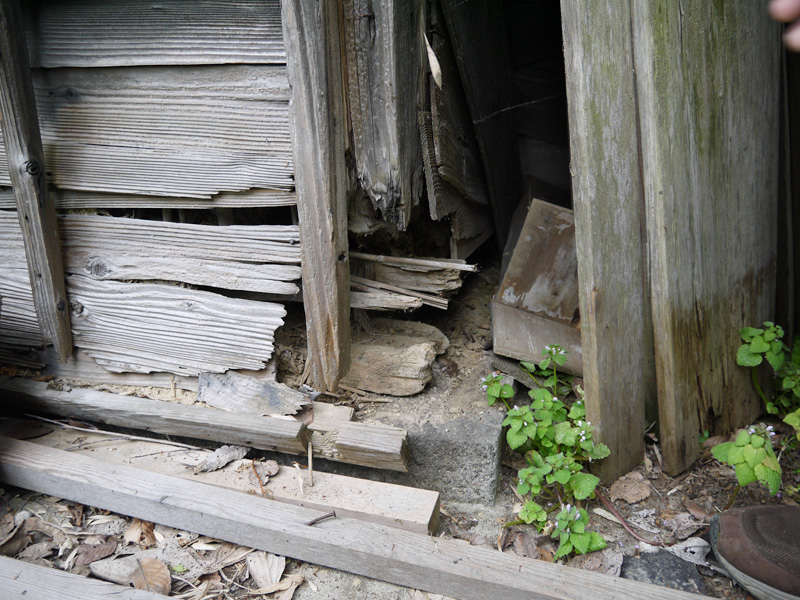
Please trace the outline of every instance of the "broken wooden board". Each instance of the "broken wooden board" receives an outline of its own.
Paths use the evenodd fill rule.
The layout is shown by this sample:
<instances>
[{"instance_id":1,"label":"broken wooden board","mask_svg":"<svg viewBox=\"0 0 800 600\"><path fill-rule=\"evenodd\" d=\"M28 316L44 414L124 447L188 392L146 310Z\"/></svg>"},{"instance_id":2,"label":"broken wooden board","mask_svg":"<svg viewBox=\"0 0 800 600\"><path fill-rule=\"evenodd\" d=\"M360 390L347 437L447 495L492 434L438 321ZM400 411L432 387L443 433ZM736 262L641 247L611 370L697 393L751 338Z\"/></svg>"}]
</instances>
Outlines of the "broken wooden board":
<instances>
[{"instance_id":1,"label":"broken wooden board","mask_svg":"<svg viewBox=\"0 0 800 600\"><path fill-rule=\"evenodd\" d=\"M372 331L359 333L354 337L351 369L341 382L356 389L394 396L408 396L421 392L432 377L432 364L438 354L443 353L449 345L449 341L440 330L428 324L387 319L371 319Z\"/></svg>"},{"instance_id":2,"label":"broken wooden board","mask_svg":"<svg viewBox=\"0 0 800 600\"><path fill-rule=\"evenodd\" d=\"M317 418L308 428L293 418L279 416L265 417L148 399L78 388L65 391L50 389L47 383L32 380L0 378L0 390L6 391L0 402L9 411L16 407L12 400L24 400L28 408L64 417L102 422L118 426L136 428L168 435L182 436L293 454L307 454L309 443L313 442L313 455L336 461L398 471L407 472L410 459L407 431L396 427L344 421L338 415L333 418Z\"/></svg>"},{"instance_id":3,"label":"broken wooden board","mask_svg":"<svg viewBox=\"0 0 800 600\"><path fill-rule=\"evenodd\" d=\"M257 415L268 415L272 414L293 415L311 403L307 396L280 383L265 381L233 372L223 374L203 373L199 375L197 400L215 408Z\"/></svg>"},{"instance_id":4,"label":"broken wooden board","mask_svg":"<svg viewBox=\"0 0 800 600\"><path fill-rule=\"evenodd\" d=\"M67 598L79 598L83 600L162 600L166 597L157 593L115 584L67 572L54 568L40 566L24 561L0 556L0 585L5 599L63 600Z\"/></svg>"},{"instance_id":5,"label":"broken wooden board","mask_svg":"<svg viewBox=\"0 0 800 600\"><path fill-rule=\"evenodd\" d=\"M187 450L179 453L169 452L175 448L156 441L122 441L107 434L78 432L57 428L52 432L30 441L49 447L92 456L107 463L135 466L140 469L228 488L282 502L329 512L335 510L338 517L347 517L406 530L436 535L439 524L439 492L321 472L316 467L313 471L313 486L309 486L307 469L300 470L290 466L281 466L279 472L260 484L253 469L261 463L247 459L237 460L216 471L194 472L193 468L212 452ZM12 433L19 421L6 424L0 419L0 431L8 437L17 437ZM77 439L84 443L76 447Z\"/></svg>"},{"instance_id":6,"label":"broken wooden board","mask_svg":"<svg viewBox=\"0 0 800 600\"><path fill-rule=\"evenodd\" d=\"M442 539L342 517L314 522L326 512L287 504L213 486L144 471L123 465L109 465L94 459L18 440L0 439L0 476L5 483L273 553L464 600L510 597L523 594L532 600L562 600L566 598L591 598L595 600L698 600L696 595L473 546L464 541Z\"/></svg>"},{"instance_id":7,"label":"broken wooden board","mask_svg":"<svg viewBox=\"0 0 800 600\"><path fill-rule=\"evenodd\" d=\"M559 344L568 352L564 369L579 375L583 370L581 349L576 245L572 211L534 199L529 207L525 222L502 282L492 304L494 351L498 354L531 362L539 362L546 346Z\"/></svg>"},{"instance_id":8,"label":"broken wooden board","mask_svg":"<svg viewBox=\"0 0 800 600\"><path fill-rule=\"evenodd\" d=\"M73 274L67 283L72 309L72 320L76 346L82 348L104 368L118 372L168 372L180 375L197 375L202 372L223 372L230 369L262 369L271 357L275 330L281 325L286 312L280 304L232 298L209 292L162 284L130 283L94 280Z\"/></svg>"},{"instance_id":9,"label":"broken wooden board","mask_svg":"<svg viewBox=\"0 0 800 600\"><path fill-rule=\"evenodd\" d=\"M1 378L0 387L4 392L0 404L6 412L41 412L59 416L145 430L168 435L174 435L294 454L305 454L312 435L303 424L293 419L282 419L241 414L189 405L166 402L79 388L64 390L52 389L44 382L14 378Z\"/></svg>"},{"instance_id":10,"label":"broken wooden board","mask_svg":"<svg viewBox=\"0 0 800 600\"><path fill-rule=\"evenodd\" d=\"M351 282L350 307L356 309L379 311L393 311L398 310L405 311L420 308L423 304L422 300L416 297L396 293L377 290Z\"/></svg>"},{"instance_id":11,"label":"broken wooden board","mask_svg":"<svg viewBox=\"0 0 800 600\"><path fill-rule=\"evenodd\" d=\"M99 280L155 280L174 281L217 288L289 295L298 293L301 274L299 234L298 227L281 225L224 226L204 225L88 215L63 215L59 221L66 271Z\"/></svg>"}]
</instances>

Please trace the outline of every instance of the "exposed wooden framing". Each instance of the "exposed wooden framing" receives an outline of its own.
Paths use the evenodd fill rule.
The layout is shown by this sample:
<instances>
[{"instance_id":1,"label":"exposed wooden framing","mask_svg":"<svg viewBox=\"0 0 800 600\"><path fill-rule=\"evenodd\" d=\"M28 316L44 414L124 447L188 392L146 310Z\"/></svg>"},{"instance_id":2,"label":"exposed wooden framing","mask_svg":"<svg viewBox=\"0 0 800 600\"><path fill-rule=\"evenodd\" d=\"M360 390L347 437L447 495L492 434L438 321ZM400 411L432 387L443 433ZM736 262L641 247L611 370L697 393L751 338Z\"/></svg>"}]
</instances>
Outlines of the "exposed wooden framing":
<instances>
[{"instance_id":1,"label":"exposed wooden framing","mask_svg":"<svg viewBox=\"0 0 800 600\"><path fill-rule=\"evenodd\" d=\"M77 346L86 350L99 364L111 371L170 372L179 375L196 375L202 372L223 372L229 369L263 369L272 354L275 330L282 324L286 312L281 304L226 297L215 293L163 284L98 281L74 274L69 278L68 287L73 307L72 321Z\"/></svg>"},{"instance_id":2,"label":"exposed wooden framing","mask_svg":"<svg viewBox=\"0 0 800 600\"><path fill-rule=\"evenodd\" d=\"M449 269L470 272L476 272L479 268L474 264L467 264L465 260L443 259L431 259L411 257L400 257L376 255L352 251L350 254L351 259L355 259L381 263L396 266L413 268L415 267L427 269Z\"/></svg>"},{"instance_id":3,"label":"exposed wooden framing","mask_svg":"<svg viewBox=\"0 0 800 600\"><path fill-rule=\"evenodd\" d=\"M431 112L421 111L418 116L418 124L420 131L420 139L430 214L431 218L438 221L451 214L463 199L454 187L443 179L438 171L433 134Z\"/></svg>"},{"instance_id":4,"label":"exposed wooden framing","mask_svg":"<svg viewBox=\"0 0 800 600\"><path fill-rule=\"evenodd\" d=\"M0 588L7 600L24 600L32 597L38 600L62 600L66 598L79 598L83 600L162 600L165 596L156 593L115 584L67 572L54 568L44 567L20 560L0 556Z\"/></svg>"},{"instance_id":5,"label":"exposed wooden framing","mask_svg":"<svg viewBox=\"0 0 800 600\"><path fill-rule=\"evenodd\" d=\"M350 365L349 274L346 189L347 175L345 160L346 116L343 93L342 45L340 40L341 8L338 2L307 2L303 0L283 0L282 19L287 56L287 70L292 92L289 111L292 136L298 211L301 237L304 306L308 336L308 365L311 380L316 388L325 391L335 391L339 380Z\"/></svg>"},{"instance_id":6,"label":"exposed wooden framing","mask_svg":"<svg viewBox=\"0 0 800 600\"><path fill-rule=\"evenodd\" d=\"M0 111L2 115L4 147L9 166L9 175L14 184L19 224L22 230L34 302L44 339L55 346L61 361L65 361L73 352L68 303L66 296L54 204L48 195L45 162L21 16L18 0L1 0L0 8Z\"/></svg>"},{"instance_id":7,"label":"exposed wooden framing","mask_svg":"<svg viewBox=\"0 0 800 600\"><path fill-rule=\"evenodd\" d=\"M761 410L751 384L749 372L735 364L741 326L757 326L774 315L778 177L779 87L779 27L760 5L743 0L667 7L656 1L631 2L638 98L640 102L644 186L659 397L660 436L666 471L674 475L690 466L699 453L698 430L724 434L753 421Z\"/></svg>"},{"instance_id":8,"label":"exposed wooden framing","mask_svg":"<svg viewBox=\"0 0 800 600\"><path fill-rule=\"evenodd\" d=\"M323 511L285 504L234 491L118 465L110 466L89 457L72 454L23 441L0 439L0 476L8 485L13 485L289 557L464 600L482 600L523 595L532 600L592 598L596 600L698 600L697 595L471 546L465 541L442 539L342 517L333 518L310 525Z\"/></svg>"},{"instance_id":9,"label":"exposed wooden framing","mask_svg":"<svg viewBox=\"0 0 800 600\"><path fill-rule=\"evenodd\" d=\"M77 388L68 391L50 390L45 382L19 379L0 379L0 389L4 390L0 403L10 410L39 411L70 418L90 420L165 434L188 437L295 454L305 454L312 438L314 455L336 461L407 472L410 459L406 431L395 427L343 421L333 418L317 418L308 428L291 417L268 417L217 410L204 407L166 402ZM15 401L25 400L24 408Z\"/></svg>"},{"instance_id":10,"label":"exposed wooden framing","mask_svg":"<svg viewBox=\"0 0 800 600\"><path fill-rule=\"evenodd\" d=\"M80 274L98 280L167 280L233 290L243 290L271 294L295 294L299 292L300 266L299 232L297 226L211 226L86 215L64 215L59 220L66 272Z\"/></svg>"},{"instance_id":11,"label":"exposed wooden framing","mask_svg":"<svg viewBox=\"0 0 800 600\"><path fill-rule=\"evenodd\" d=\"M510 91L511 76L502 4L491 0L442 0L443 12L479 145L489 191L497 236L501 247L505 244L511 218L522 190L522 184L513 111L508 110L512 103Z\"/></svg>"},{"instance_id":12,"label":"exposed wooden framing","mask_svg":"<svg viewBox=\"0 0 800 600\"><path fill-rule=\"evenodd\" d=\"M608 445L615 460L602 462L599 471L604 480L612 481L641 463L644 451L645 405L647 395L655 395L652 326L646 289L643 234L644 212L638 154L637 115L628 0L562 0L561 4L573 173L573 193L577 247L582 349L588 420L594 424L597 439ZM620 393L620 373L625 372L625 393Z\"/></svg>"},{"instance_id":13,"label":"exposed wooden framing","mask_svg":"<svg viewBox=\"0 0 800 600\"><path fill-rule=\"evenodd\" d=\"M346 66L349 115L352 131L355 168L359 182L383 220L404 231L408 225L412 207L418 203L423 187L418 134L416 126L417 112L424 97L425 52L423 39L424 5L423 0L384 0L378 3L367 0L343 0L343 21L346 44Z\"/></svg>"},{"instance_id":14,"label":"exposed wooden framing","mask_svg":"<svg viewBox=\"0 0 800 600\"><path fill-rule=\"evenodd\" d=\"M167 5L155 5L145 0L122 0L101 4L91 0L79 0L65 4L56 0L44 0L35 4L35 13L29 27L32 64L43 67L101 67L182 64L190 65L232 63L261 64L286 63L281 27L279 0L173 0Z\"/></svg>"}]
</instances>

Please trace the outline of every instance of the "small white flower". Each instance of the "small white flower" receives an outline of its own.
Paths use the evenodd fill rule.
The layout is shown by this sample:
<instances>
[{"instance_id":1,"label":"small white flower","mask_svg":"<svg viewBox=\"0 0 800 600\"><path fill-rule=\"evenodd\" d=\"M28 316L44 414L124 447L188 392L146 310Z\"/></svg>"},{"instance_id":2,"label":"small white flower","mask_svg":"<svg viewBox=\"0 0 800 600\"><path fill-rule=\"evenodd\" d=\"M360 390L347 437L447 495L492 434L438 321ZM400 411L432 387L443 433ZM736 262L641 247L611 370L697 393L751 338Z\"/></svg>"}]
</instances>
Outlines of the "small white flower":
<instances>
[{"instance_id":1,"label":"small white flower","mask_svg":"<svg viewBox=\"0 0 800 600\"><path fill-rule=\"evenodd\" d=\"M513 408L515 410L519 410L519 409L518 405L514 405Z\"/></svg>"},{"instance_id":2,"label":"small white flower","mask_svg":"<svg viewBox=\"0 0 800 600\"><path fill-rule=\"evenodd\" d=\"M748 433L752 435L753 434L755 434L755 428L751 427L752 428L748 429Z\"/></svg>"},{"instance_id":3,"label":"small white flower","mask_svg":"<svg viewBox=\"0 0 800 600\"><path fill-rule=\"evenodd\" d=\"M563 356L564 354L565 356L565 352L562 348L561 350L559 350L558 354Z\"/></svg>"},{"instance_id":4,"label":"small white flower","mask_svg":"<svg viewBox=\"0 0 800 600\"><path fill-rule=\"evenodd\" d=\"M558 400L558 398L554 396L552 397L552 401L557 402Z\"/></svg>"},{"instance_id":5,"label":"small white flower","mask_svg":"<svg viewBox=\"0 0 800 600\"><path fill-rule=\"evenodd\" d=\"M548 345L546 345L545 348L546 351L551 351L552 349L552 347Z\"/></svg>"},{"instance_id":6,"label":"small white flower","mask_svg":"<svg viewBox=\"0 0 800 600\"><path fill-rule=\"evenodd\" d=\"M776 435L774 431L770 431L772 432L769 432L769 436L772 437Z\"/></svg>"},{"instance_id":7,"label":"small white flower","mask_svg":"<svg viewBox=\"0 0 800 600\"><path fill-rule=\"evenodd\" d=\"M488 388L488 386L487 385L483 385L481 386L482 390L486 391Z\"/></svg>"},{"instance_id":8,"label":"small white flower","mask_svg":"<svg viewBox=\"0 0 800 600\"><path fill-rule=\"evenodd\" d=\"M766 430L769 431L773 431L774 427L770 425L766 427Z\"/></svg>"},{"instance_id":9,"label":"small white flower","mask_svg":"<svg viewBox=\"0 0 800 600\"><path fill-rule=\"evenodd\" d=\"M565 509L568 513L571 511L571 504L567 503L569 504L566 504Z\"/></svg>"}]
</instances>

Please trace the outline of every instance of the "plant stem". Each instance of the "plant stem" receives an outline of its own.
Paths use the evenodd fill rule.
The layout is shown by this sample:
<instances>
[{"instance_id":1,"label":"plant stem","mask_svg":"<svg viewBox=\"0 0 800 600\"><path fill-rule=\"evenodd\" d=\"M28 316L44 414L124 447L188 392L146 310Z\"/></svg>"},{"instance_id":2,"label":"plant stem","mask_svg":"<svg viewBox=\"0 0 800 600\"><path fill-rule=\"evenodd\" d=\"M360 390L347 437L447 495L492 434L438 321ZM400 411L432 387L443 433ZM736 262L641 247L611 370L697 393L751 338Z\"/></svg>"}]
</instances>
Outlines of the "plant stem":
<instances>
[{"instance_id":1,"label":"plant stem","mask_svg":"<svg viewBox=\"0 0 800 600\"><path fill-rule=\"evenodd\" d=\"M728 502L725 507L724 506L723 512L729 509L733 503L741 488L741 485L737 484L737 485Z\"/></svg>"},{"instance_id":2,"label":"plant stem","mask_svg":"<svg viewBox=\"0 0 800 600\"><path fill-rule=\"evenodd\" d=\"M553 360L552 363L554 383L553 392L553 396L558 399L558 388L557 365L555 361L556 360Z\"/></svg>"},{"instance_id":3,"label":"plant stem","mask_svg":"<svg viewBox=\"0 0 800 600\"><path fill-rule=\"evenodd\" d=\"M761 398L765 406L767 405L768 401L759 384L757 380L757 374L756 369L754 366L752 369L752 380L754 387Z\"/></svg>"}]
</instances>

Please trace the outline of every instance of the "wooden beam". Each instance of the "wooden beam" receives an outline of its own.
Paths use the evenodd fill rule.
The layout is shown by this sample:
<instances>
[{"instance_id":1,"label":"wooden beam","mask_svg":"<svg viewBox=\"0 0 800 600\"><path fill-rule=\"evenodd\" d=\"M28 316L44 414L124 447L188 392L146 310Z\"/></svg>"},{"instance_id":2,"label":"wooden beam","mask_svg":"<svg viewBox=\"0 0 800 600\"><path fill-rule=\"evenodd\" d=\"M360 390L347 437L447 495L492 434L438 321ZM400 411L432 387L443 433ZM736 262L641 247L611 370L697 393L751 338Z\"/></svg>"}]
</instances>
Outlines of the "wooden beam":
<instances>
[{"instance_id":1,"label":"wooden beam","mask_svg":"<svg viewBox=\"0 0 800 600\"><path fill-rule=\"evenodd\" d=\"M762 409L750 381L750 373L736 364L740 327L758 325L774 316L778 191L780 28L759 5L744 0L667 7L656 1L631 2L637 84L640 112L644 185L659 398L659 426L666 471L674 475L688 468L698 455L697 433L707 429L713 434L724 434L753 422Z\"/></svg>"},{"instance_id":2,"label":"wooden beam","mask_svg":"<svg viewBox=\"0 0 800 600\"><path fill-rule=\"evenodd\" d=\"M23 233L29 273L37 314L45 339L56 347L60 360L64 361L72 354L72 337L70 328L69 305L66 294L53 199L48 196L44 156L20 8L17 0L0 0L0 114L2 114L4 147L8 162L10 178L15 190L18 217Z\"/></svg>"},{"instance_id":3,"label":"wooden beam","mask_svg":"<svg viewBox=\"0 0 800 600\"><path fill-rule=\"evenodd\" d=\"M330 518L312 525L312 520L324 515L323 511L289 505L238 492L118 465L110 466L91 458L12 439L0 439L0 476L5 483L281 555L464 600L480 600L521 596L534 600L578 599L611 600L698 600L697 595L471 546L465 541L436 538L343 517Z\"/></svg>"},{"instance_id":4,"label":"wooden beam","mask_svg":"<svg viewBox=\"0 0 800 600\"><path fill-rule=\"evenodd\" d=\"M644 455L645 403L648 396L655 397L653 343L642 235L644 212L639 164L635 93L628 0L561 0L573 172L573 193L578 261L579 298L587 419L595 425L596 438L610 447L612 456L601 464L599 475L611 482L640 463ZM620 394L620 378L624 372L625 392Z\"/></svg>"},{"instance_id":5,"label":"wooden beam","mask_svg":"<svg viewBox=\"0 0 800 600\"><path fill-rule=\"evenodd\" d=\"M38 600L62 600L66 598L79 598L83 600L164 600L164 595L102 581L52 568L45 567L6 557L0 555L0 587L6 600L27 600L31 598Z\"/></svg>"},{"instance_id":6,"label":"wooden beam","mask_svg":"<svg viewBox=\"0 0 800 600\"><path fill-rule=\"evenodd\" d=\"M301 240L304 306L308 337L308 362L311 380L318 390L335 391L341 377L347 372L350 363L349 278L345 152L346 124L343 90L342 46L340 42L340 5L336 2L307 2L303 0L283 0L282 16L287 58L287 70L292 93L289 112L293 146L297 200Z\"/></svg>"}]
</instances>

